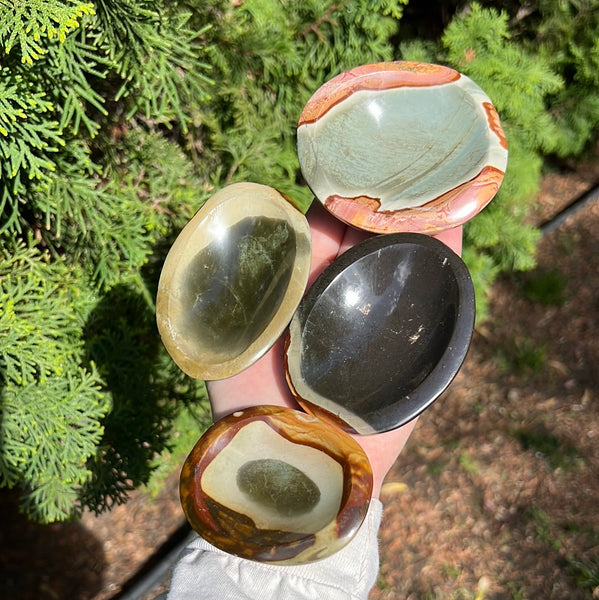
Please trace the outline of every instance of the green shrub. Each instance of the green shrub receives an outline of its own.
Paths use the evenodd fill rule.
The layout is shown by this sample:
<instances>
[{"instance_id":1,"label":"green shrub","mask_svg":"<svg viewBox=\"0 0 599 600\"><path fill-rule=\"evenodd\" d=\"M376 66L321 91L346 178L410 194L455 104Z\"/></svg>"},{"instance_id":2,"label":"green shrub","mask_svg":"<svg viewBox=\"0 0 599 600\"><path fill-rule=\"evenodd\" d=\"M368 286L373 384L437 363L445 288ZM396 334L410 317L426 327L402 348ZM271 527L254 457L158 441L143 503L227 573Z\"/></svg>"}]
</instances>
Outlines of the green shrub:
<instances>
[{"instance_id":1,"label":"green shrub","mask_svg":"<svg viewBox=\"0 0 599 600\"><path fill-rule=\"evenodd\" d=\"M580 155L596 139L599 122L599 7L595 0L536 0L527 4L526 10L520 11L518 6L509 11L520 41L530 52L538 53L563 80L566 84L546 99L549 112L556 122L558 139L553 151L560 157L574 157Z\"/></svg>"},{"instance_id":2,"label":"green shrub","mask_svg":"<svg viewBox=\"0 0 599 600\"><path fill-rule=\"evenodd\" d=\"M3 236L0 248L0 335L3 341L0 357L2 372L2 420L0 432L0 475L2 484L26 486L30 491L23 504L30 514L41 521L51 521L71 511L76 499L76 492L90 476L85 462L94 454L103 434L102 420L110 410L110 397L102 391L102 382L95 365L82 362L84 347L81 330L86 313L93 304L93 297L81 292L77 270L69 267L64 260L48 263L48 257L37 250Z\"/></svg>"},{"instance_id":3,"label":"green shrub","mask_svg":"<svg viewBox=\"0 0 599 600\"><path fill-rule=\"evenodd\" d=\"M65 519L87 507L97 510L124 499L127 491L147 480L154 455L166 446L177 399L201 399L199 384L191 383L170 363L155 333L153 298L159 264L152 260L165 237L199 206L204 196L191 161L167 135L174 126L185 132L192 120L194 103L206 99L209 84L202 31L189 28L189 16L169 2L103 2L52 1L0 2L0 336L3 342L0 352L0 485L23 489L23 508L31 518L43 522Z\"/></svg>"},{"instance_id":4,"label":"green shrub","mask_svg":"<svg viewBox=\"0 0 599 600\"><path fill-rule=\"evenodd\" d=\"M306 186L299 181L295 133L298 118L304 105L317 88L334 75L359 64L393 59L393 47L390 40L396 34L404 0L363 0L347 2L332 0L308 0L283 3L275 0L246 0L237 6L222 0L211 0L199 5L194 18L199 23L209 22L213 25L206 35L215 84L211 92L212 100L199 107L197 125L188 138L188 145L194 152L197 167L206 179L216 185L249 180L274 186L292 197L303 209L307 209L313 198Z\"/></svg>"},{"instance_id":5,"label":"green shrub","mask_svg":"<svg viewBox=\"0 0 599 600\"><path fill-rule=\"evenodd\" d=\"M507 13L473 4L467 13L454 18L446 28L437 46L428 45L428 59L446 63L469 76L485 90L497 108L507 137L509 151L508 166L500 191L488 207L465 226L463 257L471 271L476 291L478 320L484 319L487 314L487 295L494 277L502 271L525 270L534 267L534 252L539 234L536 228L526 224L526 216L539 186L543 161L541 153L553 150L557 143L557 126L545 106L545 98L562 87L562 81L552 70L547 60L528 51L510 37ZM402 47L404 57L421 56L427 48L417 42Z\"/></svg>"},{"instance_id":6,"label":"green shrub","mask_svg":"<svg viewBox=\"0 0 599 600\"><path fill-rule=\"evenodd\" d=\"M477 312L479 321L487 317L487 296L492 282L499 273L532 269L535 265L535 251L540 232L526 219L538 193L545 157L553 155L576 158L596 141L599 121L599 11L594 0L534 0L523 4L517 0L487 1L476 3L451 2L440 5L418 4L414 17L438 23L443 35L432 38L403 38L399 46L402 58L445 63L468 75L486 91L497 108L505 130L509 148L508 168L500 191L491 204L465 227L463 256L471 271L477 294ZM425 35L424 28L411 26L407 31ZM449 11L448 4L452 7L450 23L443 18Z\"/></svg>"}]
</instances>

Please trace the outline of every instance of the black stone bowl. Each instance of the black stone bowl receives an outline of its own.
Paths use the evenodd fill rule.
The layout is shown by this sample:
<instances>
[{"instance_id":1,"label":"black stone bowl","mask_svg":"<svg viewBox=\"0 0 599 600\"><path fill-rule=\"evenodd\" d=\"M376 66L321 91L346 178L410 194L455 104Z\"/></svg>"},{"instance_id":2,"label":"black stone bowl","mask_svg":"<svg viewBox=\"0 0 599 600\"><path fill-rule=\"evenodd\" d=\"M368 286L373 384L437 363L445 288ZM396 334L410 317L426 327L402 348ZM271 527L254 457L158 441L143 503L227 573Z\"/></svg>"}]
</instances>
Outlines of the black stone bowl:
<instances>
[{"instance_id":1,"label":"black stone bowl","mask_svg":"<svg viewBox=\"0 0 599 600\"><path fill-rule=\"evenodd\" d=\"M286 370L288 383L297 400L305 410L352 433L369 434L395 429L412 420L433 403L452 381L465 359L473 333L475 310L473 285L467 268L460 257L441 241L419 233L399 233L370 238L347 251L329 266L313 284L301 302L291 322L286 353Z\"/></svg>"}]
</instances>

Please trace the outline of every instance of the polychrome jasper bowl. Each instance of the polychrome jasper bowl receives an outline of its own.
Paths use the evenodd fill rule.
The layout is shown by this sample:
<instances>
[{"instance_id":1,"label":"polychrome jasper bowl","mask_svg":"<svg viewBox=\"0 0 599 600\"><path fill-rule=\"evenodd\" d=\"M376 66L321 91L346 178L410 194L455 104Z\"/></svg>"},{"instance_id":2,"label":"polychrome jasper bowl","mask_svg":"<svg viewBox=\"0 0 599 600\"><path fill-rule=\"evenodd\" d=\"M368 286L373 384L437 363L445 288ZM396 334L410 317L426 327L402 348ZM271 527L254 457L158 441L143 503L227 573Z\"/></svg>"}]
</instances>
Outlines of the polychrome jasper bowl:
<instances>
[{"instance_id":1,"label":"polychrome jasper bowl","mask_svg":"<svg viewBox=\"0 0 599 600\"><path fill-rule=\"evenodd\" d=\"M372 434L397 428L414 418L432 403L448 386L462 365L471 341L475 315L474 292L469 272L460 257L439 240L422 234L402 233L373 237L350 249L329 265L307 292L291 321L286 356L287 382L301 406L310 413L343 429L361 434Z\"/></svg>"},{"instance_id":2,"label":"polychrome jasper bowl","mask_svg":"<svg viewBox=\"0 0 599 600\"><path fill-rule=\"evenodd\" d=\"M158 287L156 311L158 328L164 345L173 359L184 372L192 377L209 380L227 378L248 367L271 347L287 326L301 298L308 280L311 255L311 239L307 219L282 194L270 187L253 183L237 183L224 188L209 199L184 228L172 246L164 263Z\"/></svg>"},{"instance_id":3,"label":"polychrome jasper bowl","mask_svg":"<svg viewBox=\"0 0 599 600\"><path fill-rule=\"evenodd\" d=\"M200 439L183 465L180 482L181 501L186 516L193 529L209 542L222 550L248 559L272 563L295 564L313 561L334 553L351 540L365 518L372 491L372 474L369 462L361 447L349 436L300 411L274 406L258 406L234 413L213 425Z\"/></svg>"},{"instance_id":4,"label":"polychrome jasper bowl","mask_svg":"<svg viewBox=\"0 0 599 600\"><path fill-rule=\"evenodd\" d=\"M469 78L445 66L405 61L364 65L339 75L323 85L306 104L300 116L297 132L298 157L304 178L315 195L336 217L351 225L374 233L417 232L432 234L461 225L482 210L496 194L503 178L507 161L507 144L496 110L487 95Z\"/></svg>"}]
</instances>

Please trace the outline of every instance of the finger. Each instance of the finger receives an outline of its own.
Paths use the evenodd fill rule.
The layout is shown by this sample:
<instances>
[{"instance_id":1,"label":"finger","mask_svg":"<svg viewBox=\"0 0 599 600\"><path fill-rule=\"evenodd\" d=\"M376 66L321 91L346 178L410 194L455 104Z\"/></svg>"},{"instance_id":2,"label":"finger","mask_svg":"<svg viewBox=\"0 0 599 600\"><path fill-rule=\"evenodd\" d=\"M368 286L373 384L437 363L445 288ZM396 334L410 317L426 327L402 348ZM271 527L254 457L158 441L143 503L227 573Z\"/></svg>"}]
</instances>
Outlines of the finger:
<instances>
[{"instance_id":1,"label":"finger","mask_svg":"<svg viewBox=\"0 0 599 600\"><path fill-rule=\"evenodd\" d=\"M312 284L319 274L337 257L347 229L347 226L332 216L322 205L319 201L315 200L309 210L306 216L310 225L312 240L312 257L310 277L308 283L308 287Z\"/></svg>"},{"instance_id":2,"label":"finger","mask_svg":"<svg viewBox=\"0 0 599 600\"><path fill-rule=\"evenodd\" d=\"M387 432L370 435L351 435L360 445L367 455L371 464L373 476L373 482L372 497L378 497L386 474L393 465L407 442L417 423L418 419L416 418L399 428Z\"/></svg>"},{"instance_id":3,"label":"finger","mask_svg":"<svg viewBox=\"0 0 599 600\"><path fill-rule=\"evenodd\" d=\"M464 227L460 226L455 228L444 231L434 236L437 239L443 242L455 252L456 254L461 255L462 249L462 240L463 228Z\"/></svg>"},{"instance_id":4,"label":"finger","mask_svg":"<svg viewBox=\"0 0 599 600\"><path fill-rule=\"evenodd\" d=\"M457 254L461 256L462 246L462 240L463 228L460 226L455 228L443 231L433 237L443 242ZM347 227L342 241L340 246L339 255L364 240L373 235L373 234L360 230L351 227Z\"/></svg>"},{"instance_id":5,"label":"finger","mask_svg":"<svg viewBox=\"0 0 599 600\"><path fill-rule=\"evenodd\" d=\"M366 436L353 436L362 447L368 456L371 463L373 474L373 497L378 497L385 477L388 472L403 449L418 421L418 417L400 428L379 434ZM434 236L448 246L459 255L461 254L463 229L462 226L442 232Z\"/></svg>"},{"instance_id":6,"label":"finger","mask_svg":"<svg viewBox=\"0 0 599 600\"><path fill-rule=\"evenodd\" d=\"M207 388L212 410L213 420L217 420L227 415L251 406L266 404L299 408L286 382L284 370L284 339L282 336L268 352L251 366L235 376L223 380L207 382ZM312 244L311 272L308 286L336 257L346 229L345 225L332 217L319 202L314 202L307 215L311 230Z\"/></svg>"},{"instance_id":7,"label":"finger","mask_svg":"<svg viewBox=\"0 0 599 600\"><path fill-rule=\"evenodd\" d=\"M370 237L372 237L374 234L366 231L357 229L352 227L347 227L341 244L338 253L340 255L350 248Z\"/></svg>"}]
</instances>

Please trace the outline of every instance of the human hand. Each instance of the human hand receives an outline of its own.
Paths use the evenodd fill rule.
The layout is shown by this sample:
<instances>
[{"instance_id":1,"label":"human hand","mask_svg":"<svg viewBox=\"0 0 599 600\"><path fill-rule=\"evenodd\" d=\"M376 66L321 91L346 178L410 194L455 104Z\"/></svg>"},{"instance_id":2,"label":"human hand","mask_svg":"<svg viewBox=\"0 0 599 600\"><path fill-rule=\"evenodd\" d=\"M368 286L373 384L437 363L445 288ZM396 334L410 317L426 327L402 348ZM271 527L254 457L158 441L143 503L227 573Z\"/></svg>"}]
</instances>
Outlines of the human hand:
<instances>
[{"instance_id":1,"label":"human hand","mask_svg":"<svg viewBox=\"0 0 599 600\"><path fill-rule=\"evenodd\" d=\"M214 419L216 421L229 414L256 405L279 405L301 410L288 387L284 371L284 334L267 353L253 365L237 375L223 380L206 382ZM312 236L312 259L308 287L328 265L346 250L370 236L370 234L348 227L328 213L318 202L314 202L307 214ZM380 434L351 436L362 446L370 461L373 472L373 497L378 497L384 478L406 443L417 421L415 419L400 428ZM462 227L444 232L436 237L445 243L457 253L461 254Z\"/></svg>"}]
</instances>

